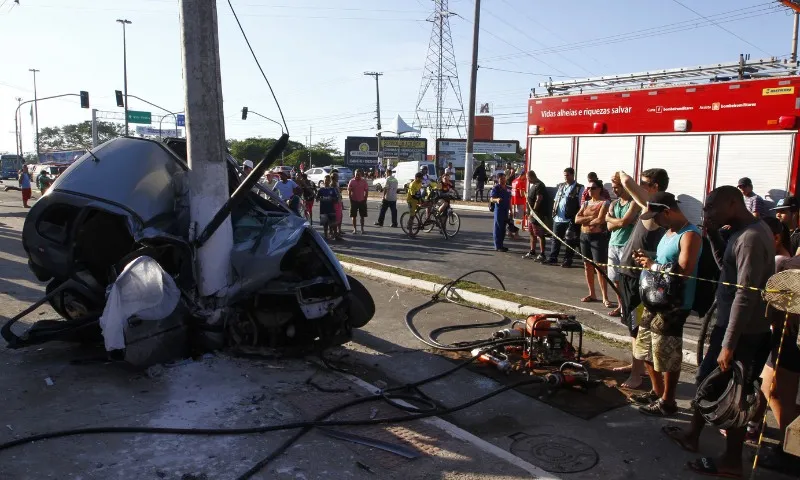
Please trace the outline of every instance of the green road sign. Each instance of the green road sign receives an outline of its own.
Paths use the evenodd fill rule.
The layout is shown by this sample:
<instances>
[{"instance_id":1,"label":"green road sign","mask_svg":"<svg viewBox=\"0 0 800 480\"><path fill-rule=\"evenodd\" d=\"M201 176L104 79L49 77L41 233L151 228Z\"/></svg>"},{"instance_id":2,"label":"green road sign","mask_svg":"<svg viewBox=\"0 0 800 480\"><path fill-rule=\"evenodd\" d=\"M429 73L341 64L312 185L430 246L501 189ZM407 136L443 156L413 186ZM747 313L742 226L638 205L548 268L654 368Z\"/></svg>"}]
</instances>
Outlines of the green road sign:
<instances>
[{"instance_id":1,"label":"green road sign","mask_svg":"<svg viewBox=\"0 0 800 480\"><path fill-rule=\"evenodd\" d=\"M129 110L127 113L127 119L129 123L151 124L151 112L139 111L135 111Z\"/></svg>"}]
</instances>

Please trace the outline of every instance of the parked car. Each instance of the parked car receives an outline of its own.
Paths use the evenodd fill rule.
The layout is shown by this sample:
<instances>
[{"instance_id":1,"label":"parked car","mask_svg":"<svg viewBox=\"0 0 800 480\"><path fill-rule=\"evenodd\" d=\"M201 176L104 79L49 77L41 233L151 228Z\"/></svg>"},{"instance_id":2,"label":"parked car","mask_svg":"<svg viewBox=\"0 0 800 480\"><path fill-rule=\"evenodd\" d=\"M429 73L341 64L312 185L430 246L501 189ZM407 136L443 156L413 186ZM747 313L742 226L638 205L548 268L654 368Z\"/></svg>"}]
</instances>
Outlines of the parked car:
<instances>
[{"instance_id":1,"label":"parked car","mask_svg":"<svg viewBox=\"0 0 800 480\"><path fill-rule=\"evenodd\" d=\"M324 179L326 175L329 175L332 169L331 167L315 167L309 169L305 172L307 175L310 182L320 187L324 187Z\"/></svg>"},{"instance_id":2,"label":"parked car","mask_svg":"<svg viewBox=\"0 0 800 480\"><path fill-rule=\"evenodd\" d=\"M307 174L310 181L320 187L324 186L324 179L326 175L330 175L334 168L339 172L339 187L346 187L349 182L354 176L353 172L350 168L336 165L328 165L330 166L318 167L313 167L306 171Z\"/></svg>"},{"instance_id":3,"label":"parked car","mask_svg":"<svg viewBox=\"0 0 800 480\"><path fill-rule=\"evenodd\" d=\"M26 216L21 241L31 270L40 281L47 282L46 300L63 319L38 321L21 334L11 330L16 320L5 323L0 332L13 349L55 340L102 342L100 323L107 305L106 291L134 261L145 256L153 259L183 293L174 319L128 317L125 322L126 361L136 342L146 342L140 351L179 355L181 343L204 349L220 348L249 349L284 347L303 350L324 348L349 341L353 329L362 327L374 316L374 302L365 287L346 273L323 238L270 190L256 183L252 188L239 188L240 174L235 159L226 154L230 200L212 217L231 218L233 245L230 260L231 282L213 308L200 293L194 260L205 240L226 231L213 221L207 230L191 233L189 211L189 181L185 139L166 139L162 142L141 138L119 137L90 150L54 181L49 194L35 203Z\"/></svg>"}]
</instances>

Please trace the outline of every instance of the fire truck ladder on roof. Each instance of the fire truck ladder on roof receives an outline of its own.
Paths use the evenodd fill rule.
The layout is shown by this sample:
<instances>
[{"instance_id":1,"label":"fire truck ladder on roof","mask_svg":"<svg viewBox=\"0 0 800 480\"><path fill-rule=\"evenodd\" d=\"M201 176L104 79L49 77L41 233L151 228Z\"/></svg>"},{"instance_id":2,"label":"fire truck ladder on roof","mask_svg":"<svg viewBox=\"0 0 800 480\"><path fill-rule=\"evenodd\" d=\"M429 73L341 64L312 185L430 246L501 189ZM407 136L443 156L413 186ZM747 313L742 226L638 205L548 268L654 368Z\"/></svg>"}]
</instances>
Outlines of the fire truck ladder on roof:
<instances>
[{"instance_id":1,"label":"fire truck ladder on roof","mask_svg":"<svg viewBox=\"0 0 800 480\"><path fill-rule=\"evenodd\" d=\"M794 75L797 70L798 62L791 62L785 59L771 58L749 61L748 57L742 55L737 63L707 65L619 75L594 77L592 78L539 83L539 87L544 87L550 95L577 93L571 90L579 89L580 93L609 90L647 88L659 85L665 85L686 83L713 82Z\"/></svg>"}]
</instances>

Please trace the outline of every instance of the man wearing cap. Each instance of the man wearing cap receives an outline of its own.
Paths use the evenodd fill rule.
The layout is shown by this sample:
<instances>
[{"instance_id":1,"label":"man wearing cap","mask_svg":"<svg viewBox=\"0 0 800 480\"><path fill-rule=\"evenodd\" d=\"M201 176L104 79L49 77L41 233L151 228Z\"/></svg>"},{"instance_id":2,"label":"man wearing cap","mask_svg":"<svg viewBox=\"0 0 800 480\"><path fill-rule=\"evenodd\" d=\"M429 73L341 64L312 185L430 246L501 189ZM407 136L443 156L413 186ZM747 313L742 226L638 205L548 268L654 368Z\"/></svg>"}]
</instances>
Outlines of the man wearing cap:
<instances>
[{"instance_id":1,"label":"man wearing cap","mask_svg":"<svg viewBox=\"0 0 800 480\"><path fill-rule=\"evenodd\" d=\"M242 165L243 167L243 171L245 176L248 175L253 170L254 166L253 162L250 160L244 160Z\"/></svg>"},{"instance_id":2,"label":"man wearing cap","mask_svg":"<svg viewBox=\"0 0 800 480\"><path fill-rule=\"evenodd\" d=\"M744 201L747 208L754 216L759 218L765 216L766 212L764 202L762 198L753 192L753 184L751 179L747 177L743 177L738 181L737 185L744 198Z\"/></svg>"},{"instance_id":3,"label":"man wearing cap","mask_svg":"<svg viewBox=\"0 0 800 480\"><path fill-rule=\"evenodd\" d=\"M800 210L797 198L793 196L788 196L778 201L777 206L772 209L775 213L776 218L784 225L785 225L790 233L790 241L791 247L789 252L793 255L797 255L800 247L800 228L798 228L798 210Z\"/></svg>"},{"instance_id":4,"label":"man wearing cap","mask_svg":"<svg viewBox=\"0 0 800 480\"><path fill-rule=\"evenodd\" d=\"M653 383L654 392L658 397L649 404L638 408L641 413L654 416L668 416L677 412L675 398L683 357L683 327L692 309L697 282L695 278L673 277L667 279L678 287L679 294L672 298L667 298L664 304L654 305L648 302L648 296L643 294L644 311L634 347L634 358L644 361ZM671 272L695 277L702 247L702 238L700 230L688 220L681 210L674 195L666 192L658 192L651 195L647 204L647 210L639 217L644 221L651 219L667 230L657 245L655 260L641 249L632 253L641 267L651 270L661 271L667 265L671 266Z\"/></svg>"}]
</instances>

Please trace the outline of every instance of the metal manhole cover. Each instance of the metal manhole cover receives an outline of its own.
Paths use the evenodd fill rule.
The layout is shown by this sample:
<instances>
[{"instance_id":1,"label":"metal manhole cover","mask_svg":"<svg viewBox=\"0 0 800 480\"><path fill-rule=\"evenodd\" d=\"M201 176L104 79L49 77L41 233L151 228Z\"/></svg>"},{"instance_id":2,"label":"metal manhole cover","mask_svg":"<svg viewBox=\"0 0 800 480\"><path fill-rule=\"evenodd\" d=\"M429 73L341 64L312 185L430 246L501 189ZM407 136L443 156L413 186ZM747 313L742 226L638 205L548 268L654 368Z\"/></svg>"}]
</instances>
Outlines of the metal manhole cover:
<instances>
[{"instance_id":1,"label":"metal manhole cover","mask_svg":"<svg viewBox=\"0 0 800 480\"><path fill-rule=\"evenodd\" d=\"M564 436L547 434L531 435L520 433L510 436L515 440L509 449L513 454L530 462L549 472L556 473L573 473L586 471L592 468L598 463L599 459L597 452L590 446L578 440Z\"/></svg>"}]
</instances>

